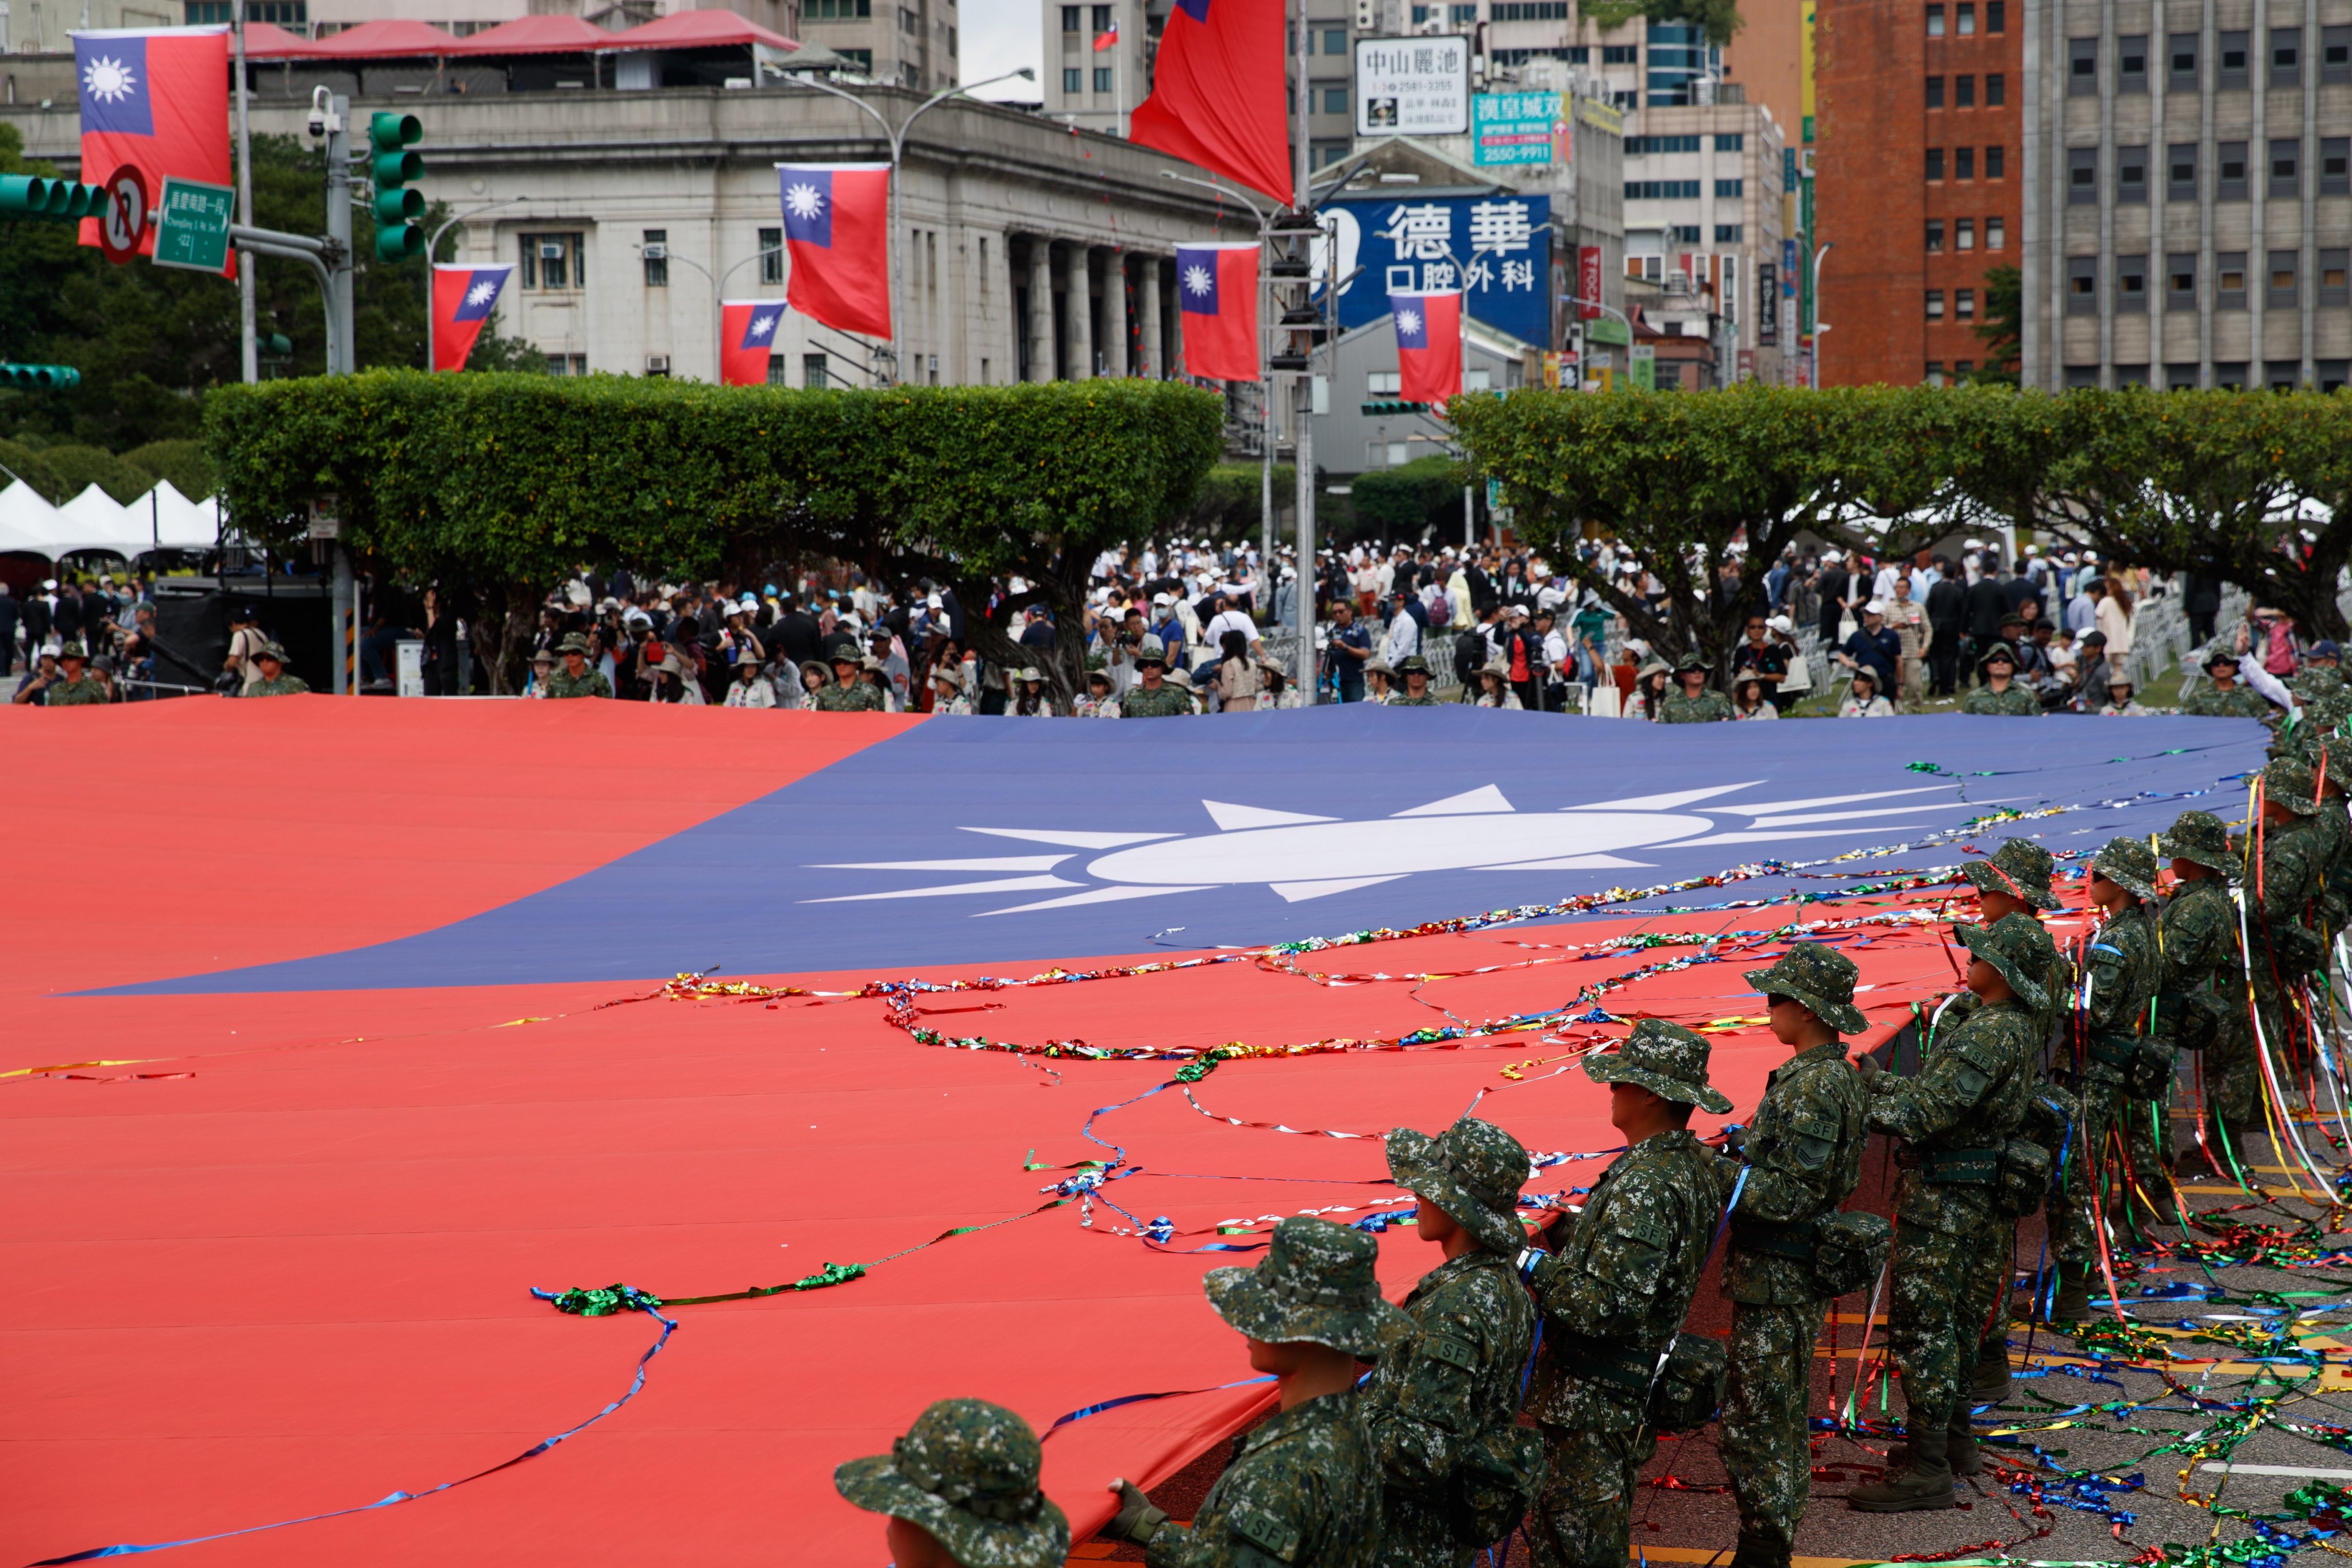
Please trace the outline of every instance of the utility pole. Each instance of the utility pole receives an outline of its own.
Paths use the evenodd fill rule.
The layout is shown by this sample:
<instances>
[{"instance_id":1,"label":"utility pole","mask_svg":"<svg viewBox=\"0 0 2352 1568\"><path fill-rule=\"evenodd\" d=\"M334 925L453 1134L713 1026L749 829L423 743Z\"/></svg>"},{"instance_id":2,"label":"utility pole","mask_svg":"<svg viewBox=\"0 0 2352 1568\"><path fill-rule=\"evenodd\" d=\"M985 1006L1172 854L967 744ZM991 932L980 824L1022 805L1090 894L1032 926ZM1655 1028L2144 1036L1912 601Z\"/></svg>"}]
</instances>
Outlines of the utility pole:
<instances>
[{"instance_id":1,"label":"utility pole","mask_svg":"<svg viewBox=\"0 0 2352 1568\"><path fill-rule=\"evenodd\" d=\"M1316 522L1314 511L1315 472L1312 431L1313 353L1311 334L1306 369L1297 378L1296 397L1297 545L1298 588L1295 599L1297 662L1294 678L1305 705L1312 705L1319 700L1318 660L1314 637L1317 617ZM1294 153L1294 203L1297 216L1307 218L1312 230L1312 198L1309 191L1311 142L1310 36L1307 0L1297 0L1294 47L1297 124ZM1306 297L1311 298L1311 274Z\"/></svg>"},{"instance_id":2,"label":"utility pole","mask_svg":"<svg viewBox=\"0 0 2352 1568\"><path fill-rule=\"evenodd\" d=\"M234 0L233 23L236 81L236 122L238 222L249 228L254 225L246 42L246 0ZM249 384L259 380L257 300L257 280L254 274L255 258L249 254L240 258L238 274L242 380Z\"/></svg>"}]
</instances>

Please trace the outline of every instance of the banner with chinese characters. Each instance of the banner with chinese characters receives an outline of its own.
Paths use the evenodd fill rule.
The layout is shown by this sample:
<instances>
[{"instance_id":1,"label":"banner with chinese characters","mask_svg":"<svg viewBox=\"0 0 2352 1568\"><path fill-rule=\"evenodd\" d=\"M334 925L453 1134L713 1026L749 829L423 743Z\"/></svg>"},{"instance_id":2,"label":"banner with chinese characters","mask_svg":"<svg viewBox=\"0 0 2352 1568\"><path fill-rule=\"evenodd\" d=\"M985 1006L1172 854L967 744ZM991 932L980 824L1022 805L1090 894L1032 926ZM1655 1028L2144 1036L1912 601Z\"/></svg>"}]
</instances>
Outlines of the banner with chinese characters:
<instances>
[{"instance_id":1,"label":"banner with chinese characters","mask_svg":"<svg viewBox=\"0 0 2352 1568\"><path fill-rule=\"evenodd\" d=\"M1332 254L1323 276L1349 279L1341 287L1338 309L1342 330L1351 330L1389 315L1389 294L1463 289L1470 318L1541 349L1554 346L1551 303L1545 282L1551 275L1550 209L1547 195L1429 198L1392 195L1381 197L1331 202L1321 210L1333 220Z\"/></svg>"},{"instance_id":2,"label":"banner with chinese characters","mask_svg":"<svg viewBox=\"0 0 2352 1568\"><path fill-rule=\"evenodd\" d=\"M1565 167L1572 162L1572 128L1563 113L1562 94L1545 92L1478 94L1472 99L1474 162L1481 166L1545 164Z\"/></svg>"}]
</instances>

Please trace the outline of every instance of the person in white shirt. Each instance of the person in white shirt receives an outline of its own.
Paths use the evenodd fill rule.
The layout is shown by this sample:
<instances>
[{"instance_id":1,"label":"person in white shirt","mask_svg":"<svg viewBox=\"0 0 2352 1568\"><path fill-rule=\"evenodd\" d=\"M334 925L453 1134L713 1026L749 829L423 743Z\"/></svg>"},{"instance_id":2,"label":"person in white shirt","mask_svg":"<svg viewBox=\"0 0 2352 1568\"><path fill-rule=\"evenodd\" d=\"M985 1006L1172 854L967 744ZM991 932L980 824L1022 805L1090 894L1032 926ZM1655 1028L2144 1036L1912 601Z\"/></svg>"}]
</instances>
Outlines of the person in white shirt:
<instances>
[{"instance_id":1,"label":"person in white shirt","mask_svg":"<svg viewBox=\"0 0 2352 1568\"><path fill-rule=\"evenodd\" d=\"M1397 598L1381 651L1382 660L1394 669L1403 659L1420 652L1420 625L1410 613L1401 594Z\"/></svg>"},{"instance_id":2,"label":"person in white shirt","mask_svg":"<svg viewBox=\"0 0 2352 1568\"><path fill-rule=\"evenodd\" d=\"M1868 667L1861 667L1854 671L1849 692L1841 704L1838 718L1882 718L1895 716L1894 707L1886 698L1878 694L1877 677Z\"/></svg>"},{"instance_id":3,"label":"person in white shirt","mask_svg":"<svg viewBox=\"0 0 2352 1568\"><path fill-rule=\"evenodd\" d=\"M772 709L778 705L775 694L761 665L747 658L737 665L734 680L728 687L723 705L729 708Z\"/></svg>"},{"instance_id":4,"label":"person in white shirt","mask_svg":"<svg viewBox=\"0 0 2352 1568\"><path fill-rule=\"evenodd\" d=\"M2107 637L2107 657L2112 665L2122 668L2132 648L2135 610L2131 595L2116 579L2109 579L2098 603L2095 614L2097 628Z\"/></svg>"},{"instance_id":5,"label":"person in white shirt","mask_svg":"<svg viewBox=\"0 0 2352 1568\"><path fill-rule=\"evenodd\" d=\"M1238 595L1231 594L1230 587L1219 593L1217 612L1202 629L1201 641L1208 647L1223 648L1224 633L1238 630L1248 644L1255 646L1261 641L1260 632L1251 616L1238 608L1235 604Z\"/></svg>"}]
</instances>

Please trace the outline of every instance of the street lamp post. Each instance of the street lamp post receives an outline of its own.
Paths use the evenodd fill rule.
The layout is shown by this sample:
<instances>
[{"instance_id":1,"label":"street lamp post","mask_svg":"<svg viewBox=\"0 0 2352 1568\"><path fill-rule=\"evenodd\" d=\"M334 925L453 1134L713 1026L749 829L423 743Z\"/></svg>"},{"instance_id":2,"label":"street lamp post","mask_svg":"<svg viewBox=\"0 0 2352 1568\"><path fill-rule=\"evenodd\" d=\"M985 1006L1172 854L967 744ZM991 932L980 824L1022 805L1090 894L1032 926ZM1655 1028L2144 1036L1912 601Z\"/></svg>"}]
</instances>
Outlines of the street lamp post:
<instances>
[{"instance_id":1,"label":"street lamp post","mask_svg":"<svg viewBox=\"0 0 2352 1568\"><path fill-rule=\"evenodd\" d=\"M713 385L724 381L724 289L726 280L743 267L765 258L784 254L784 247L778 247L762 249L730 266L715 276L702 265L680 255L666 245L661 245L659 259L682 263L699 272L713 284L716 334L714 338L716 372ZM641 243L632 243L632 248L643 254L648 248Z\"/></svg>"},{"instance_id":2,"label":"street lamp post","mask_svg":"<svg viewBox=\"0 0 2352 1568\"><path fill-rule=\"evenodd\" d=\"M431 317L433 299L433 268L436 261L438 245L449 228L467 218L500 206L526 202L531 199L526 195L516 195L484 204L453 215L435 229L425 248L426 264L425 271L426 307L425 356L428 374L438 371L434 357Z\"/></svg>"},{"instance_id":3,"label":"street lamp post","mask_svg":"<svg viewBox=\"0 0 2352 1568\"><path fill-rule=\"evenodd\" d=\"M1811 374L1812 386L1817 389L1822 386L1822 339L1830 327L1819 320L1822 300L1820 279L1822 259L1832 247L1834 242L1824 242L1812 258L1811 294L1815 319L1812 329L1813 345Z\"/></svg>"},{"instance_id":4,"label":"street lamp post","mask_svg":"<svg viewBox=\"0 0 2352 1568\"><path fill-rule=\"evenodd\" d=\"M919 117L944 100L1013 79L1035 80L1035 70L1025 67L980 82L946 88L929 97L894 129L883 115L861 97L807 73L787 73L783 80L824 91L857 106L880 126L889 150L887 200L889 279L892 335L887 351L893 381L901 380L898 373L901 359L899 349L902 323L900 306L901 249L898 229L898 180L906 133Z\"/></svg>"}]
</instances>

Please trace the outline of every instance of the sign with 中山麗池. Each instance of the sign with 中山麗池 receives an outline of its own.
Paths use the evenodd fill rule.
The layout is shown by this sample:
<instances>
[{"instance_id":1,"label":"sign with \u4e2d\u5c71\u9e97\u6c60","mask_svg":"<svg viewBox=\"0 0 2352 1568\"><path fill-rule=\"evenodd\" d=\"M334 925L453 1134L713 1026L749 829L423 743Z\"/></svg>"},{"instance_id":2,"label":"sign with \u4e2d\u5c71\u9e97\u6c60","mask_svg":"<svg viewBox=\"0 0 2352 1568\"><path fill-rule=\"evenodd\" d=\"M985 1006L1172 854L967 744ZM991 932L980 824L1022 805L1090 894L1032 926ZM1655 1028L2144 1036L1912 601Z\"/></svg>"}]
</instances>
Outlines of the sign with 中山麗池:
<instances>
[{"instance_id":1,"label":"sign with \u4e2d\u5c71\u9e97\u6c60","mask_svg":"<svg viewBox=\"0 0 2352 1568\"><path fill-rule=\"evenodd\" d=\"M1476 165L1569 164L1572 156L1572 127L1564 115L1562 95L1549 92L1482 93L1472 99L1474 161Z\"/></svg>"},{"instance_id":2,"label":"sign with \u4e2d\u5c71\u9e97\u6c60","mask_svg":"<svg viewBox=\"0 0 2352 1568\"><path fill-rule=\"evenodd\" d=\"M1359 39L1354 47L1358 135L1462 135L1470 131L1470 42L1460 36Z\"/></svg>"},{"instance_id":3,"label":"sign with \u4e2d\u5c71\u9e97\u6c60","mask_svg":"<svg viewBox=\"0 0 2352 1568\"><path fill-rule=\"evenodd\" d=\"M235 195L232 188L167 176L163 181L156 215L157 228L152 258L155 265L219 273L226 268Z\"/></svg>"}]
</instances>

